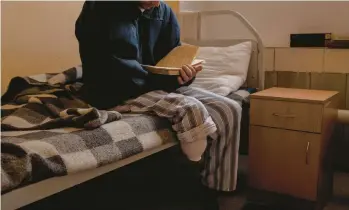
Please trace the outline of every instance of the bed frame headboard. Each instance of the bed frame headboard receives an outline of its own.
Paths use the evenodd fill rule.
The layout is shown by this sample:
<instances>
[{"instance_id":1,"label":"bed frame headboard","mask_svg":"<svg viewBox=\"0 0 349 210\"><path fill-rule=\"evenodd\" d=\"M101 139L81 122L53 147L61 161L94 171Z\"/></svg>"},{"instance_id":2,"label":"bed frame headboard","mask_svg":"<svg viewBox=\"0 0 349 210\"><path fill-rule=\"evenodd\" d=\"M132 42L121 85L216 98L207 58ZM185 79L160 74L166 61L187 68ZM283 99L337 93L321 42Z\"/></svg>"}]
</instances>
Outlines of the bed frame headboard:
<instances>
[{"instance_id":1,"label":"bed frame headboard","mask_svg":"<svg viewBox=\"0 0 349 210\"><path fill-rule=\"evenodd\" d=\"M255 28L251 24L248 20L239 13L235 11L227 10L219 10L215 11L181 11L178 15L178 19L181 26L181 38L183 42L190 44L201 46L229 46L243 42L248 41L252 41L252 52L249 67L247 79L244 85L246 87L252 87L257 88L260 90L264 89L264 73L263 56L264 46L259 34ZM253 35L254 39L205 39L207 40L202 39L202 18L209 16L218 16L221 15L228 15L233 18L237 18L249 31ZM182 27L186 25L187 27Z\"/></svg>"}]
</instances>

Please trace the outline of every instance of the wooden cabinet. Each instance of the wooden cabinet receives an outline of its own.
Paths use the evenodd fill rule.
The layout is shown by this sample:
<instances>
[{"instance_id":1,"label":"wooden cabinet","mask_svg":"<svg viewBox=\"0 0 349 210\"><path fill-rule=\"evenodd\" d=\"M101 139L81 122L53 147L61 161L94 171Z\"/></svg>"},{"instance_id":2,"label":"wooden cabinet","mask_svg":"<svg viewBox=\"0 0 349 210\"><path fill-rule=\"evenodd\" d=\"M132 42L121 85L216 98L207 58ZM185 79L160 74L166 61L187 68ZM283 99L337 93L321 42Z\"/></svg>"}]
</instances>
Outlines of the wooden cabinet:
<instances>
[{"instance_id":1,"label":"wooden cabinet","mask_svg":"<svg viewBox=\"0 0 349 210\"><path fill-rule=\"evenodd\" d=\"M313 201L317 201L319 197L327 193L331 188L331 180L329 179L331 172L329 165L330 156L329 151L329 139L336 116L337 99L338 93L333 91L303 90L299 89L277 88L271 88L251 95L251 99L249 157L249 185L253 188L289 195L295 197Z\"/></svg>"}]
</instances>

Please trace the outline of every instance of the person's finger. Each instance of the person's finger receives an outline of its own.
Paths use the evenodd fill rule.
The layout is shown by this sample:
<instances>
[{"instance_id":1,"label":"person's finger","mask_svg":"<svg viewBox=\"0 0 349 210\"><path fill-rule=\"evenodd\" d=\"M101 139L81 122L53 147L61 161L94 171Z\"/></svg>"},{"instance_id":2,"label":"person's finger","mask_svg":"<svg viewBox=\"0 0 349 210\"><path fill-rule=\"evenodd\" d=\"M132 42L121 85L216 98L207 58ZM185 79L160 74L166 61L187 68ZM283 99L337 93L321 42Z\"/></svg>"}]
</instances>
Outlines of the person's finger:
<instances>
[{"instance_id":1,"label":"person's finger","mask_svg":"<svg viewBox=\"0 0 349 210\"><path fill-rule=\"evenodd\" d=\"M197 72L198 72L202 71L203 67L202 65L198 65L194 67L196 71Z\"/></svg>"},{"instance_id":2,"label":"person's finger","mask_svg":"<svg viewBox=\"0 0 349 210\"><path fill-rule=\"evenodd\" d=\"M184 83L184 82L181 76L178 76L177 79L178 79L178 83L181 85L185 84Z\"/></svg>"},{"instance_id":3,"label":"person's finger","mask_svg":"<svg viewBox=\"0 0 349 210\"><path fill-rule=\"evenodd\" d=\"M197 71L194 66L189 66L188 68L191 70L192 74L192 75L191 79L195 77L197 73Z\"/></svg>"},{"instance_id":4,"label":"person's finger","mask_svg":"<svg viewBox=\"0 0 349 210\"><path fill-rule=\"evenodd\" d=\"M186 82L190 79L189 78L187 74L186 73L186 72L184 65L180 71L180 75L183 81Z\"/></svg>"},{"instance_id":5,"label":"person's finger","mask_svg":"<svg viewBox=\"0 0 349 210\"><path fill-rule=\"evenodd\" d=\"M197 72L194 66L190 65L188 65L188 67L191 71L192 74L190 79L193 79L196 75Z\"/></svg>"},{"instance_id":6,"label":"person's finger","mask_svg":"<svg viewBox=\"0 0 349 210\"><path fill-rule=\"evenodd\" d=\"M196 68L196 66L189 65L189 67L190 67L192 71L196 72L195 66Z\"/></svg>"},{"instance_id":7,"label":"person's finger","mask_svg":"<svg viewBox=\"0 0 349 210\"><path fill-rule=\"evenodd\" d=\"M187 65L186 64L183 68L185 71L186 75L187 75L189 80L192 78L193 74L193 70L191 66Z\"/></svg>"}]
</instances>

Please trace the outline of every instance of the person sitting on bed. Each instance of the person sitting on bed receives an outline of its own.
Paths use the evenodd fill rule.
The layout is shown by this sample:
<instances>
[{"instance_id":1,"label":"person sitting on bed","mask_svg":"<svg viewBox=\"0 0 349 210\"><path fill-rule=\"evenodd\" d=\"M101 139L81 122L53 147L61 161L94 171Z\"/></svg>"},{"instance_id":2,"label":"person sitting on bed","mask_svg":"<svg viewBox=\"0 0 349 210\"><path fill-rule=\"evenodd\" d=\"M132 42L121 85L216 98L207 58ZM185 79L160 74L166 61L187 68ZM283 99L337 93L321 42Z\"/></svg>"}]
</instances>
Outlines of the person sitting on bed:
<instances>
[{"instance_id":1,"label":"person sitting on bed","mask_svg":"<svg viewBox=\"0 0 349 210\"><path fill-rule=\"evenodd\" d=\"M106 2L94 1L86 1L76 23L76 36L78 41L83 72L82 80L83 84L82 91L83 98L94 107L101 109L118 108L123 106L129 107L132 112L150 113L166 118L170 121L179 141L182 150L189 160L197 162L203 158L204 168L201 174L205 185L212 189L228 191L235 189L238 152L239 144L239 122L241 115L241 108L237 102L225 97L200 89L189 86L203 67L183 66L180 77L151 74L142 68L141 64L154 65L176 47L180 45L180 30L178 22L174 13L166 3L157 1L132 1L128 2L110 1ZM163 126L156 123L148 126Z\"/></svg>"},{"instance_id":2,"label":"person sitting on bed","mask_svg":"<svg viewBox=\"0 0 349 210\"><path fill-rule=\"evenodd\" d=\"M79 48L83 69L83 81L84 85L82 93L87 102L99 109L107 109L123 103L126 100L136 97L153 90L163 90L168 92L172 92L182 86L190 85L193 81L197 72L203 68L200 65L195 67L188 65L183 67L181 71L181 76L176 77L163 75L156 75L149 72L142 68L141 64L150 65L154 65L174 48L180 45L180 31L178 22L174 13L168 5L159 1L131 1L127 2L117 1L87 1L84 5L81 13L76 22L76 36L79 43Z\"/></svg>"},{"instance_id":3,"label":"person sitting on bed","mask_svg":"<svg viewBox=\"0 0 349 210\"><path fill-rule=\"evenodd\" d=\"M194 67L190 65L183 66L178 77L174 76L160 75L153 74L142 68L141 64L154 65L176 47L181 45L179 24L173 11L166 3L159 1L131 1L127 2L117 1L86 1L76 22L75 32L79 45L79 49L83 72L82 80L84 84L81 91L83 99L93 106L100 109L108 109L117 106L130 99L137 97L154 90L160 90L168 92L172 92L181 87L190 85L198 72L202 70L200 65ZM206 147L206 135L201 140L181 147L191 160L200 160L202 154ZM210 126L215 128L214 123L210 120ZM185 119L185 116L171 116ZM206 120L206 117L200 117L201 120ZM193 106L200 107L196 105L194 101ZM197 114L201 111L193 111ZM207 112L201 104L202 109Z\"/></svg>"}]
</instances>

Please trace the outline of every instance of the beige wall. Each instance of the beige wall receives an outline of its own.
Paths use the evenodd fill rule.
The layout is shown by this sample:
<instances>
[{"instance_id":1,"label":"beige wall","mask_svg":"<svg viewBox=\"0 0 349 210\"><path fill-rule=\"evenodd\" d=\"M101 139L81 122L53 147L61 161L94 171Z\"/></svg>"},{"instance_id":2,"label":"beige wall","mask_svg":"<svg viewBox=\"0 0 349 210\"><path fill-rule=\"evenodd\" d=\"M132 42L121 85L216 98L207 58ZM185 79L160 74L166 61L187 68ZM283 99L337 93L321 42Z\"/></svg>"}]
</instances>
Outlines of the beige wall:
<instances>
[{"instance_id":1,"label":"beige wall","mask_svg":"<svg viewBox=\"0 0 349 210\"><path fill-rule=\"evenodd\" d=\"M304 33L331 32L336 34L349 36L349 2L319 1L229 1L181 1L180 10L234 10L243 14L256 28L260 33L264 42L267 47L287 47L289 44L289 33ZM246 37L248 34L247 30L237 21L233 19L226 19L226 17L215 17L203 21L208 21L203 26L203 38L207 37L212 38L213 36L223 38L237 38Z\"/></svg>"},{"instance_id":2,"label":"beige wall","mask_svg":"<svg viewBox=\"0 0 349 210\"><path fill-rule=\"evenodd\" d=\"M339 107L349 109L349 50L347 49L306 48L267 48L265 52L265 67L266 71L265 80L265 84L266 88L275 86L282 87L313 89L335 90L339 92L340 96Z\"/></svg>"},{"instance_id":3,"label":"beige wall","mask_svg":"<svg viewBox=\"0 0 349 210\"><path fill-rule=\"evenodd\" d=\"M2 79L1 92L4 93L11 78L15 76L28 75L46 72L58 72L80 63L77 44L74 33L74 27L75 21L81 9L82 2L8 2L1 1L1 13L2 41L1 52L2 60L1 73Z\"/></svg>"}]
</instances>

